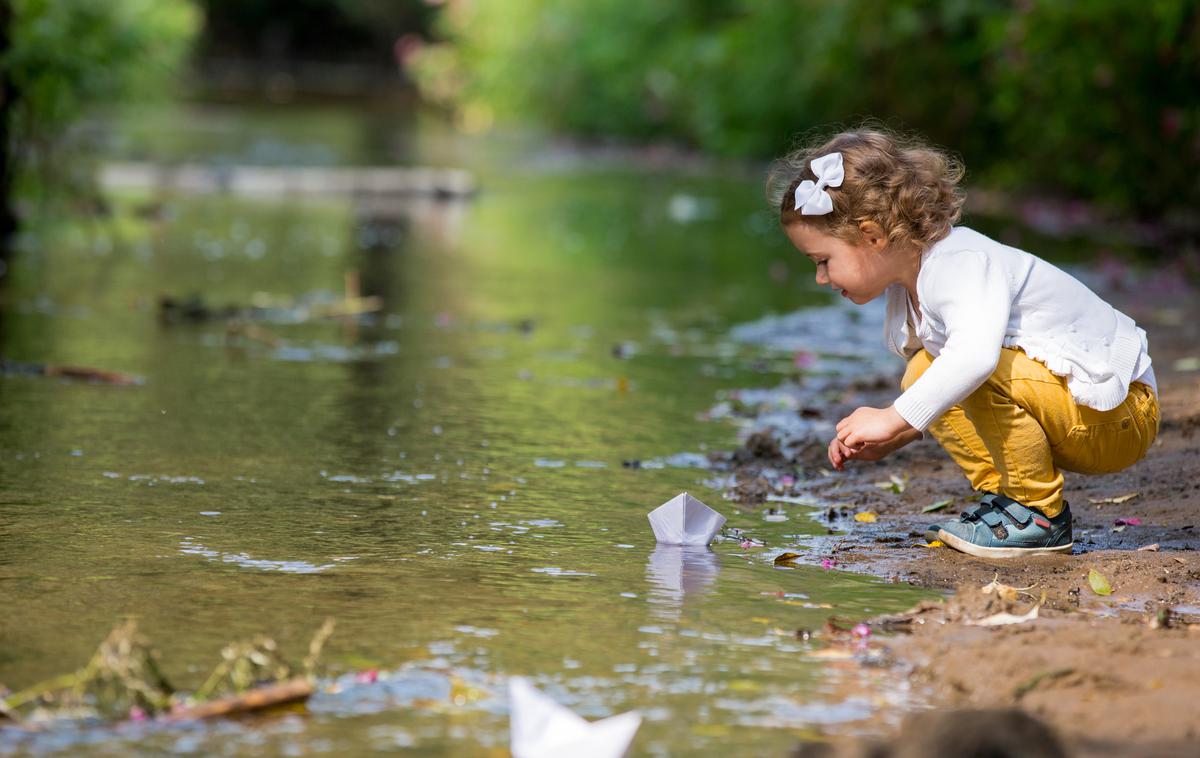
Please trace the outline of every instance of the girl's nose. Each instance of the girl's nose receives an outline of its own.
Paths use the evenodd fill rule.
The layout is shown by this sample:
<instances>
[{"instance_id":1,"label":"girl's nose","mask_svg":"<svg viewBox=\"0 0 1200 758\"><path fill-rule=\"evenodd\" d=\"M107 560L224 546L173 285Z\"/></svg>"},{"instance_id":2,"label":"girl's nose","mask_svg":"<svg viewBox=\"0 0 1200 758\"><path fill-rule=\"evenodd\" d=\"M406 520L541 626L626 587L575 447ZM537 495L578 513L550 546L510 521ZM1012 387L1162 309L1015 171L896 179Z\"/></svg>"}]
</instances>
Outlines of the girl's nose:
<instances>
[{"instance_id":1,"label":"girl's nose","mask_svg":"<svg viewBox=\"0 0 1200 758\"><path fill-rule=\"evenodd\" d=\"M823 286L827 285L830 281L822 266L817 271L815 276L815 280L818 285Z\"/></svg>"}]
</instances>

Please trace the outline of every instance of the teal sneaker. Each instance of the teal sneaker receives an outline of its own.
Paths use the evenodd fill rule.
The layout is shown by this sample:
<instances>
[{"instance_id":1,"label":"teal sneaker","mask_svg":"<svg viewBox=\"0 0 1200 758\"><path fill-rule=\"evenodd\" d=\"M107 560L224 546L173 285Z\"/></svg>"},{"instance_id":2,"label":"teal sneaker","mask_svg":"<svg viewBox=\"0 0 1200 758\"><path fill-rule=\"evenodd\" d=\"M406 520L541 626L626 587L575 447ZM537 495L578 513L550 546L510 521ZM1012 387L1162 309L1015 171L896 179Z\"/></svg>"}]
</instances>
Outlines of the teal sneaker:
<instances>
[{"instance_id":1,"label":"teal sneaker","mask_svg":"<svg viewBox=\"0 0 1200 758\"><path fill-rule=\"evenodd\" d=\"M975 556L994 558L1012 558L1024 556L1071 552L1073 546L1071 513L1066 503L1060 514L1052 519L1005 496L993 493L986 493L977 503L966 509L958 520L945 522L930 530L947 546Z\"/></svg>"}]
</instances>

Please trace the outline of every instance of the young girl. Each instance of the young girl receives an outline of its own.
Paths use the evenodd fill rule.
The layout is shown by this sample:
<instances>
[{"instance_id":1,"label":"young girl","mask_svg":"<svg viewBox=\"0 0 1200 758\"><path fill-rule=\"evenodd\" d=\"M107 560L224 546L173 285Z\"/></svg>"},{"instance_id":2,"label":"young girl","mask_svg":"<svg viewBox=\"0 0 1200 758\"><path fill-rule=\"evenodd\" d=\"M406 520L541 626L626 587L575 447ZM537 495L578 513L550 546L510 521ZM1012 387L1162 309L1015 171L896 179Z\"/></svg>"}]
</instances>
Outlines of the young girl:
<instances>
[{"instance_id":1,"label":"young girl","mask_svg":"<svg viewBox=\"0 0 1200 758\"><path fill-rule=\"evenodd\" d=\"M827 453L835 470L852 460L877 460L930 432L983 496L957 519L931 529L946 545L977 556L1002 557L1069 552L1073 546L1070 510L1063 498L1063 470L1092 474L1119 471L1142 458L1158 432L1159 406L1145 332L1073 277L1028 252L999 243L966 227L957 226L963 201L961 165L935 148L877 130L843 132L816 147L795 152L778 163L775 176L789 182L780 203L781 223L792 244L816 264L816 281L860 305L886 294L885 342L908 362L899 397L887 408L860 407L838 423Z\"/></svg>"}]
</instances>

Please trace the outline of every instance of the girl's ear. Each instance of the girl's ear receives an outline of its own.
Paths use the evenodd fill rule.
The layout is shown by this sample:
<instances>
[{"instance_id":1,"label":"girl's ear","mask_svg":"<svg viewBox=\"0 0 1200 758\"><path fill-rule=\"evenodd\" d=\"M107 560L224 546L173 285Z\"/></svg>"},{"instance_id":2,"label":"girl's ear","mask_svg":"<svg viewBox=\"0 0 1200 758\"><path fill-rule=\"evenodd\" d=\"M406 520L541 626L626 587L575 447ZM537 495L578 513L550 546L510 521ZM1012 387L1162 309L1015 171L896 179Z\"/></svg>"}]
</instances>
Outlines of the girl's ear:
<instances>
[{"instance_id":1,"label":"girl's ear","mask_svg":"<svg viewBox=\"0 0 1200 758\"><path fill-rule=\"evenodd\" d=\"M859 229L863 243L869 247L877 251L881 251L887 247L888 242L887 237L882 228L879 224L873 221L864 221L859 224Z\"/></svg>"}]
</instances>

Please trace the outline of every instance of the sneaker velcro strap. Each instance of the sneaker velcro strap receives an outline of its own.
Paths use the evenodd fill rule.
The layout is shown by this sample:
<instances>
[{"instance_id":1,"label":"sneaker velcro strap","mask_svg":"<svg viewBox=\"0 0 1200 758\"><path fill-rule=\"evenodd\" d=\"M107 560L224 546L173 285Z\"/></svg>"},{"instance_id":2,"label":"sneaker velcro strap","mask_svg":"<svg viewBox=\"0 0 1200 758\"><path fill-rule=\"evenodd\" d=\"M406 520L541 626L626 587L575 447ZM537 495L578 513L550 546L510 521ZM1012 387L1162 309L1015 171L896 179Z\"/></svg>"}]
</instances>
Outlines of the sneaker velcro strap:
<instances>
[{"instance_id":1,"label":"sneaker velcro strap","mask_svg":"<svg viewBox=\"0 0 1200 758\"><path fill-rule=\"evenodd\" d=\"M1016 524L1022 527L1027 526L1032 519L1034 515L1031 509L1012 499L998 494L993 501L993 505L1003 510L1006 515Z\"/></svg>"},{"instance_id":2,"label":"sneaker velcro strap","mask_svg":"<svg viewBox=\"0 0 1200 758\"><path fill-rule=\"evenodd\" d=\"M1016 523L1022 527L1027 526L1033 517L1032 511L1019 503L1014 502L1003 506L1004 512Z\"/></svg>"},{"instance_id":3,"label":"sneaker velcro strap","mask_svg":"<svg viewBox=\"0 0 1200 758\"><path fill-rule=\"evenodd\" d=\"M989 527L994 528L1003 524L1003 520L998 511L994 509L989 509L980 511L979 517Z\"/></svg>"},{"instance_id":4,"label":"sneaker velcro strap","mask_svg":"<svg viewBox=\"0 0 1200 758\"><path fill-rule=\"evenodd\" d=\"M979 520L981 511L986 510L990 510L990 505L986 507L982 502L968 507L961 512L961 519L965 521Z\"/></svg>"}]
</instances>

